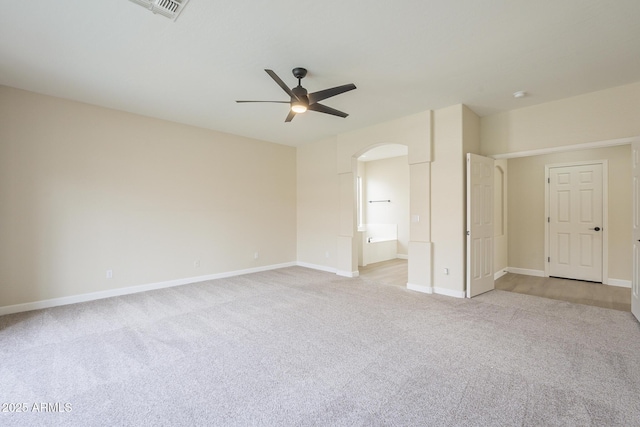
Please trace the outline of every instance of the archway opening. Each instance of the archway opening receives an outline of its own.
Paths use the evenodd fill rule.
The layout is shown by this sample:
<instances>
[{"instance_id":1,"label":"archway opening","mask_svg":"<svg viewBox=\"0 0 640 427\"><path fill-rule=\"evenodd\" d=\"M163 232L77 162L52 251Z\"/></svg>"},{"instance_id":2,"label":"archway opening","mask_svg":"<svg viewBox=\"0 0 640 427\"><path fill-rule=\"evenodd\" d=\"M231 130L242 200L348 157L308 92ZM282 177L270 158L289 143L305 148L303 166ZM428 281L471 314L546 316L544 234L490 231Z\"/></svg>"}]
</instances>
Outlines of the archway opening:
<instances>
[{"instance_id":1,"label":"archway opening","mask_svg":"<svg viewBox=\"0 0 640 427\"><path fill-rule=\"evenodd\" d=\"M356 181L356 247L358 254L358 269L361 276L367 276L391 285L405 286L407 282L410 233L410 170L408 162L408 146L399 144L382 144L369 149L357 157L354 174Z\"/></svg>"}]
</instances>

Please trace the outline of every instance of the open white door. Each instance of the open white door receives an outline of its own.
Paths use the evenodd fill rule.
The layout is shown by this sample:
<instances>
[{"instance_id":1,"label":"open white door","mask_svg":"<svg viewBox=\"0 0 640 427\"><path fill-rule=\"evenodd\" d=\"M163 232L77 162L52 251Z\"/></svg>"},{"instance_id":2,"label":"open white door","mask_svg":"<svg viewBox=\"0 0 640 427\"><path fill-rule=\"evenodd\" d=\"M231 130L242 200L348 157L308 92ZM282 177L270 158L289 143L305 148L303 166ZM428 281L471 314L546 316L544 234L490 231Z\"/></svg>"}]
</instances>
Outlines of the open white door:
<instances>
[{"instance_id":1,"label":"open white door","mask_svg":"<svg viewBox=\"0 0 640 427\"><path fill-rule=\"evenodd\" d=\"M640 321L640 142L632 142L632 177L633 205L632 222L633 252L632 261L633 265L632 280L631 311L636 318Z\"/></svg>"},{"instance_id":2,"label":"open white door","mask_svg":"<svg viewBox=\"0 0 640 427\"><path fill-rule=\"evenodd\" d=\"M494 250L493 246L494 233L493 228L494 160L486 157L468 153L467 158L467 265L466 296L469 298L494 289L494 279L493 264Z\"/></svg>"}]
</instances>

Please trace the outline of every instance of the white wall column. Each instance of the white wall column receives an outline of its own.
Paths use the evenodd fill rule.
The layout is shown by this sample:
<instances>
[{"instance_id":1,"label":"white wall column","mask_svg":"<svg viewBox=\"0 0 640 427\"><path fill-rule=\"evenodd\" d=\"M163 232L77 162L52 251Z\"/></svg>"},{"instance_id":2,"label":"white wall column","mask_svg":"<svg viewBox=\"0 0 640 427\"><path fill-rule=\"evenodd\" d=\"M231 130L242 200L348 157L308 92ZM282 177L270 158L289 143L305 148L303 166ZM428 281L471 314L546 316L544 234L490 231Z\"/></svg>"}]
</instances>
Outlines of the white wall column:
<instances>
[{"instance_id":1,"label":"white wall column","mask_svg":"<svg viewBox=\"0 0 640 427\"><path fill-rule=\"evenodd\" d=\"M432 257L430 201L430 166L430 162L410 163L410 232L408 278L407 287L413 290L430 293L432 292Z\"/></svg>"},{"instance_id":2,"label":"white wall column","mask_svg":"<svg viewBox=\"0 0 640 427\"><path fill-rule=\"evenodd\" d=\"M357 246L354 240L357 228L356 223L355 177L353 172L339 173L339 234L337 240L337 274L346 277L358 277L357 252ZM353 159L354 167L355 169L355 159Z\"/></svg>"}]
</instances>

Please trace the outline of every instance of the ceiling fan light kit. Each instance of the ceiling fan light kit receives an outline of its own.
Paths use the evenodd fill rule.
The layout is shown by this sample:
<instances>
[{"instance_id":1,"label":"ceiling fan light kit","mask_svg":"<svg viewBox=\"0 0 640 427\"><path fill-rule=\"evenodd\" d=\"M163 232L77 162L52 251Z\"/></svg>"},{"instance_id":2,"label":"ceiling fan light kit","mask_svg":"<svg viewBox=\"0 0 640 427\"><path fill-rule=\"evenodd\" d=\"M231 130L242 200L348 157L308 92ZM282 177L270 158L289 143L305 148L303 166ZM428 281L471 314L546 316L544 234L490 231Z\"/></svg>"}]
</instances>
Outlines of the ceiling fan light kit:
<instances>
[{"instance_id":1,"label":"ceiling fan light kit","mask_svg":"<svg viewBox=\"0 0 640 427\"><path fill-rule=\"evenodd\" d=\"M296 67L292 71L295 78L298 79L298 85L293 88L289 88L277 75L273 70L265 69L265 71L290 97L290 101L244 101L238 100L237 103L257 102L278 103L290 103L290 111L284 122L289 122L294 118L296 114L303 113L309 110L346 118L348 114L319 103L319 101L338 95L357 88L354 84L348 84L310 93L305 88L301 86L301 81L307 74L307 69L300 67Z\"/></svg>"},{"instance_id":2,"label":"ceiling fan light kit","mask_svg":"<svg viewBox=\"0 0 640 427\"><path fill-rule=\"evenodd\" d=\"M291 111L295 112L296 113L303 113L307 111L308 107L304 103L297 101L296 102L292 102L291 107Z\"/></svg>"}]
</instances>

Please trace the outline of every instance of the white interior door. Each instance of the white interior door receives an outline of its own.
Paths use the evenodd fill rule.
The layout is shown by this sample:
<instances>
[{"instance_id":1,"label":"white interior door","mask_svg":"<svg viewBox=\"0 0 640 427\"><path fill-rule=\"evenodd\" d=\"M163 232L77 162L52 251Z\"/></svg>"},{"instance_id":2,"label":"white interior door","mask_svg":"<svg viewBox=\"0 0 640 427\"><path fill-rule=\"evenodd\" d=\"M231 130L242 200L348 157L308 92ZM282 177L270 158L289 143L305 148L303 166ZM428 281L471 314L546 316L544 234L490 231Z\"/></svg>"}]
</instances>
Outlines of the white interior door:
<instances>
[{"instance_id":1,"label":"white interior door","mask_svg":"<svg viewBox=\"0 0 640 427\"><path fill-rule=\"evenodd\" d=\"M603 282L603 183L602 164L586 164L582 165L549 168L549 274L551 276L598 282Z\"/></svg>"},{"instance_id":2,"label":"white interior door","mask_svg":"<svg viewBox=\"0 0 640 427\"><path fill-rule=\"evenodd\" d=\"M466 294L468 298L494 289L494 278L493 265L494 249L493 245L494 233L493 228L494 160L474 154L468 153L467 158L467 269Z\"/></svg>"},{"instance_id":3,"label":"white interior door","mask_svg":"<svg viewBox=\"0 0 640 427\"><path fill-rule=\"evenodd\" d=\"M632 227L633 249L632 265L633 263L632 284L631 309L634 316L640 320L640 229L640 142L632 142L632 177L633 183L632 187L633 195L633 222Z\"/></svg>"}]
</instances>

